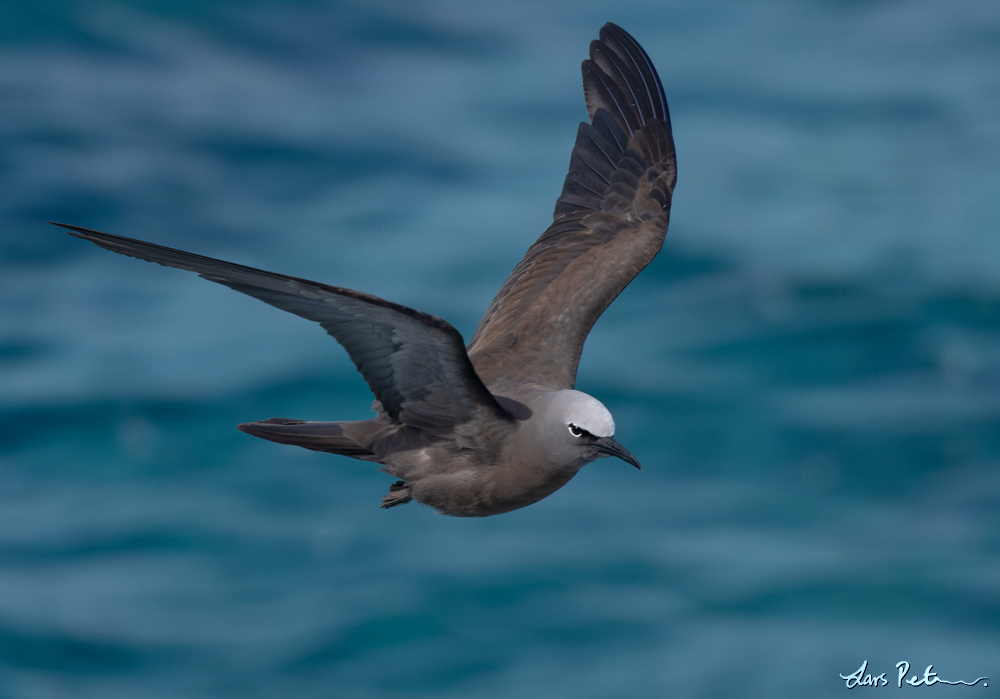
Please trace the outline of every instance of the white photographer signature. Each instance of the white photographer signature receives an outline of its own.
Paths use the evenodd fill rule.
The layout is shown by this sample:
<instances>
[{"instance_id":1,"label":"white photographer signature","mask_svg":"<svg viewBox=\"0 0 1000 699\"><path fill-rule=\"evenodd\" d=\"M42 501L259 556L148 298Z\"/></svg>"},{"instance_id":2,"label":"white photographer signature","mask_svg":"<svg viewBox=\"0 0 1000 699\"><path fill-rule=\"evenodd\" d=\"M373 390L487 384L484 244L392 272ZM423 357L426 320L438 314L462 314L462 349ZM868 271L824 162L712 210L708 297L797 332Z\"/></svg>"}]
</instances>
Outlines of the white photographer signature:
<instances>
[{"instance_id":1,"label":"white photographer signature","mask_svg":"<svg viewBox=\"0 0 1000 699\"><path fill-rule=\"evenodd\" d=\"M929 686L939 683L951 685L959 685L974 686L983 681L983 687L988 687L988 677L981 677L971 682L961 680L951 681L940 678L932 671L933 665L928 665L922 677L914 675L908 679L904 679L910 668L910 664L905 661L901 661L895 665L898 671L897 686L901 688L904 682L912 687L923 686ZM859 669L849 675L840 675L841 679L845 679L847 688L852 688L860 686L885 686L889 684L885 673L874 675L867 672L868 661L865 660Z\"/></svg>"}]
</instances>

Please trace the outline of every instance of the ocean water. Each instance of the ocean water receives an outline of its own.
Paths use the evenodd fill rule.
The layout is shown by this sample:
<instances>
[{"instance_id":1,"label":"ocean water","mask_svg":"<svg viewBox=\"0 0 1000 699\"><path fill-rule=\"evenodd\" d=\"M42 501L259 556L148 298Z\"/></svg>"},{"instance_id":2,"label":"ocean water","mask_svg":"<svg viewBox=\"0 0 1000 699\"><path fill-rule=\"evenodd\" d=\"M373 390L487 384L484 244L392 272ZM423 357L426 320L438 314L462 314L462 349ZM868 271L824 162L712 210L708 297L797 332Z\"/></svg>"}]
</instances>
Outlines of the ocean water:
<instances>
[{"instance_id":1,"label":"ocean water","mask_svg":"<svg viewBox=\"0 0 1000 699\"><path fill-rule=\"evenodd\" d=\"M160 697L834 697L849 691L840 675L885 673L889 686L854 692L982 696L1000 684L1000 5L990 0L815 0L497 3L429 2L8 2L0 12L0 699ZM364 418L372 398L342 349L314 325L187 274L112 255L41 223L66 221L373 293L447 318L468 338L490 298L550 218L584 109L578 65L606 20L633 32L658 66L671 109L680 166L671 226L663 252L598 322L585 349L577 384L613 410L620 438L646 470L603 459L535 507L483 520L448 519L416 504L383 512L377 506L391 480L367 464L256 440L233 429L237 423L276 415L312 419ZM991 677L975 686L896 687L899 661L952 681Z\"/></svg>"}]
</instances>

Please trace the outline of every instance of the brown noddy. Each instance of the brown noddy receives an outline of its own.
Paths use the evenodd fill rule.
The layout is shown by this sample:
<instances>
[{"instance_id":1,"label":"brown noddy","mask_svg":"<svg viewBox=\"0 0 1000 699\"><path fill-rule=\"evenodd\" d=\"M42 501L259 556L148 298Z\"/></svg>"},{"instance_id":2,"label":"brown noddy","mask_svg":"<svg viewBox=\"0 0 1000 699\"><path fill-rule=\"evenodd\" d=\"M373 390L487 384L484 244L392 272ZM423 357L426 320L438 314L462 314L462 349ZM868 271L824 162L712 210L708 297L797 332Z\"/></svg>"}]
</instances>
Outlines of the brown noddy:
<instances>
[{"instance_id":1,"label":"brown noddy","mask_svg":"<svg viewBox=\"0 0 1000 699\"><path fill-rule=\"evenodd\" d=\"M238 426L256 437L382 464L385 471L399 479L381 501L384 509L415 500L452 516L489 516L536 503L567 483L585 465L603 456L614 456L640 469L637 459L613 439L615 427L611 414L597 399L573 389L583 344L596 319L660 250L665 236L676 175L675 153L667 105L660 80L647 54L628 33L611 23L604 25L581 68L590 123L580 124L564 186L555 208L553 224L533 244L494 298L467 347L457 330L443 319L363 293L243 266L124 237L60 223L71 234L118 253L189 271L318 323L344 347L375 396L375 418L361 421L316 422L274 418Z\"/></svg>"}]
</instances>

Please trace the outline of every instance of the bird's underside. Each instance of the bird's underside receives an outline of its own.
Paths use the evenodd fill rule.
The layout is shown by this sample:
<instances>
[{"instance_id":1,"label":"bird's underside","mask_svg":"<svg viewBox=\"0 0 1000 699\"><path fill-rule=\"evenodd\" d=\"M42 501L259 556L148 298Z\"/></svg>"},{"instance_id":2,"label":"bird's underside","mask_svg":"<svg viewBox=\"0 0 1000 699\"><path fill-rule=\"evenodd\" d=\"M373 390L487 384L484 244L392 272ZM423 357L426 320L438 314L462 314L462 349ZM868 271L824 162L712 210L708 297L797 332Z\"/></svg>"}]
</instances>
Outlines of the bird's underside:
<instances>
[{"instance_id":1,"label":"bird's underside","mask_svg":"<svg viewBox=\"0 0 1000 699\"><path fill-rule=\"evenodd\" d=\"M484 516L509 511L539 501L563 485L585 464L601 456L617 456L638 467L638 462L611 438L615 427L610 415L595 399L572 390L584 341L597 318L662 247L676 174L674 149L666 101L657 74L644 50L624 31L610 23L602 29L582 67L589 123L581 124L552 224L528 251L494 298L467 348L453 326L440 318L359 292L269 272L80 227L57 223L72 234L118 253L189 271L321 324L345 349L375 396L376 417L370 420L317 422L275 418L239 425L241 430L261 438L378 463L397 479L381 502L384 509L415 500L455 516Z\"/></svg>"}]
</instances>

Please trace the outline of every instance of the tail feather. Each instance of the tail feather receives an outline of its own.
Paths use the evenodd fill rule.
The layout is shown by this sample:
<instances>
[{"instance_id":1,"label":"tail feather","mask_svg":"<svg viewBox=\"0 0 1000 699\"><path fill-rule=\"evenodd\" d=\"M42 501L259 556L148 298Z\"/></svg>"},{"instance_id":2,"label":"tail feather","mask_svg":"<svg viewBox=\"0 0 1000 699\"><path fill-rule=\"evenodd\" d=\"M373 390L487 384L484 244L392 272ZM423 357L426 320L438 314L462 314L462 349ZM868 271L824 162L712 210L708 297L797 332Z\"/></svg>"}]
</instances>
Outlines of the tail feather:
<instances>
[{"instance_id":1,"label":"tail feather","mask_svg":"<svg viewBox=\"0 0 1000 699\"><path fill-rule=\"evenodd\" d=\"M376 428L374 421L327 422L315 421L305 421L282 418L271 418L267 420L248 423L238 425L238 429L256 437L284 444L294 445L317 451L328 452L365 460L371 460L375 455L356 440L358 436L375 430L366 427L371 423L371 428Z\"/></svg>"}]
</instances>

